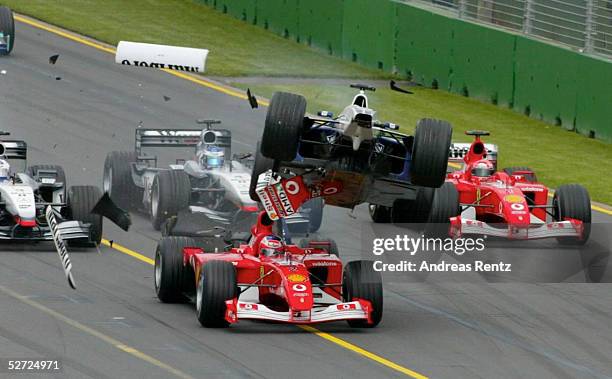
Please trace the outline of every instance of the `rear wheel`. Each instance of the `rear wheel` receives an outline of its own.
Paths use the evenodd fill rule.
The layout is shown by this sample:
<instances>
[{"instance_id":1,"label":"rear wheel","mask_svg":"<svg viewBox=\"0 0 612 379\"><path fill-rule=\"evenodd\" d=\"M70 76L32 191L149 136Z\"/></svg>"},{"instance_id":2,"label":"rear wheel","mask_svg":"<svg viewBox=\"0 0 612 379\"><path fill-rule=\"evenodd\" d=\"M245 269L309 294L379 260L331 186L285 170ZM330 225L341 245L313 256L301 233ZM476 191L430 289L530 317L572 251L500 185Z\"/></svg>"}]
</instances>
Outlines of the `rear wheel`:
<instances>
[{"instance_id":1,"label":"rear wheel","mask_svg":"<svg viewBox=\"0 0 612 379\"><path fill-rule=\"evenodd\" d=\"M273 160L265 157L261 152L261 141L258 141L257 143L254 163L250 181L249 190L249 195L253 201L259 202L260 200L256 192L260 175L265 172L272 169L274 164Z\"/></svg>"},{"instance_id":2,"label":"rear wheel","mask_svg":"<svg viewBox=\"0 0 612 379\"><path fill-rule=\"evenodd\" d=\"M461 211L459 199L459 194L455 187L452 183L446 182L439 188L435 190L430 213L427 221L426 234L429 235L439 237L449 237L450 217L455 217L460 215Z\"/></svg>"},{"instance_id":3,"label":"rear wheel","mask_svg":"<svg viewBox=\"0 0 612 379\"><path fill-rule=\"evenodd\" d=\"M72 219L84 223L89 224L89 241L85 242L76 240L68 240L70 246L96 246L100 244L102 238L103 226L103 221L101 215L90 213L102 196L101 192L98 187L92 186L73 186L68 190L67 202L69 206Z\"/></svg>"},{"instance_id":4,"label":"rear wheel","mask_svg":"<svg viewBox=\"0 0 612 379\"><path fill-rule=\"evenodd\" d=\"M310 211L308 215L309 223L308 232L313 233L317 232L320 228L322 224L324 201L322 197L318 197L310 200L302 206L302 210L305 207L309 209Z\"/></svg>"},{"instance_id":5,"label":"rear wheel","mask_svg":"<svg viewBox=\"0 0 612 379\"><path fill-rule=\"evenodd\" d=\"M374 223L387 223L391 222L391 208L380 205L373 204L369 204L369 213L371 218Z\"/></svg>"},{"instance_id":6,"label":"rear wheel","mask_svg":"<svg viewBox=\"0 0 612 379\"><path fill-rule=\"evenodd\" d=\"M103 184L103 191L108 193L112 200L120 207L128 210L142 207L143 189L136 186L133 181L132 176L132 164L137 162L137 155L135 152L119 151L113 151L107 155L104 165Z\"/></svg>"},{"instance_id":7,"label":"rear wheel","mask_svg":"<svg viewBox=\"0 0 612 379\"><path fill-rule=\"evenodd\" d=\"M166 220L178 214L178 212L188 207L191 195L191 185L188 175L182 171L176 170L162 170L157 173L152 183L150 204L152 221L153 226L156 230L160 230L161 224Z\"/></svg>"},{"instance_id":8,"label":"rear wheel","mask_svg":"<svg viewBox=\"0 0 612 379\"><path fill-rule=\"evenodd\" d=\"M516 167L512 167L504 168L503 171L507 174L512 176L514 172L521 171L529 171L534 172L528 167L522 166L518 166ZM525 179L529 182L531 183L535 183L537 182L537 178L535 174L535 173L531 174L528 174L524 175Z\"/></svg>"},{"instance_id":9,"label":"rear wheel","mask_svg":"<svg viewBox=\"0 0 612 379\"><path fill-rule=\"evenodd\" d=\"M198 283L196 295L196 311L197 317L202 326L210 328L221 327L227 327L228 323L225 318L226 306L226 301L237 297L237 284L236 271L232 263L225 261L215 261L207 262L202 268L201 273Z\"/></svg>"},{"instance_id":10,"label":"rear wheel","mask_svg":"<svg viewBox=\"0 0 612 379\"><path fill-rule=\"evenodd\" d=\"M158 243L155 256L155 260L154 283L157 296L162 302L167 303L181 302L186 300L185 294L193 291L195 284L195 280L192 268L184 266L183 253L184 247L193 247L197 246L194 239L187 237L163 237Z\"/></svg>"},{"instance_id":11,"label":"rear wheel","mask_svg":"<svg viewBox=\"0 0 612 379\"><path fill-rule=\"evenodd\" d=\"M392 209L392 221L395 223L415 223L415 224L427 222L431 210L434 194L434 189L426 187L419 187L417 190L417 194L415 200L396 200Z\"/></svg>"},{"instance_id":12,"label":"rear wheel","mask_svg":"<svg viewBox=\"0 0 612 379\"><path fill-rule=\"evenodd\" d=\"M418 186L438 188L443 184L446 176L452 132L452 127L448 122L440 120L430 119L421 119L417 124L412 152L411 173L411 182Z\"/></svg>"},{"instance_id":13,"label":"rear wheel","mask_svg":"<svg viewBox=\"0 0 612 379\"><path fill-rule=\"evenodd\" d=\"M576 184L571 184L567 185L563 185L556 189L553 199L553 218L557 221L563 221L569 218L579 220L583 222L583 238L579 239L568 237L561 237L557 238L559 243L569 245L581 245L586 243L590 235L591 227L591 206L590 197L587 190L583 186Z\"/></svg>"},{"instance_id":14,"label":"rear wheel","mask_svg":"<svg viewBox=\"0 0 612 379\"><path fill-rule=\"evenodd\" d=\"M280 92L276 92L271 99L266 118L261 144L261 151L264 156L274 160L285 161L292 161L297 155L299 142L304 123L304 119L306 112L306 100L303 96L290 93Z\"/></svg>"},{"instance_id":15,"label":"rear wheel","mask_svg":"<svg viewBox=\"0 0 612 379\"><path fill-rule=\"evenodd\" d=\"M372 307L371 318L373 324L368 324L367 320L349 320L347 321L350 326L356 328L371 328L376 326L381 322L383 311L383 299L382 278L380 272L373 270L373 261L352 261L345 266L343 274L342 287L342 296L344 302L354 301L356 299L361 299L369 301Z\"/></svg>"},{"instance_id":16,"label":"rear wheel","mask_svg":"<svg viewBox=\"0 0 612 379\"><path fill-rule=\"evenodd\" d=\"M4 6L0 6L0 33L2 33L3 41L0 41L2 44L6 43L6 49L0 49L0 55L9 55L12 51L14 46L15 36L14 18L13 13L10 8Z\"/></svg>"}]
</instances>

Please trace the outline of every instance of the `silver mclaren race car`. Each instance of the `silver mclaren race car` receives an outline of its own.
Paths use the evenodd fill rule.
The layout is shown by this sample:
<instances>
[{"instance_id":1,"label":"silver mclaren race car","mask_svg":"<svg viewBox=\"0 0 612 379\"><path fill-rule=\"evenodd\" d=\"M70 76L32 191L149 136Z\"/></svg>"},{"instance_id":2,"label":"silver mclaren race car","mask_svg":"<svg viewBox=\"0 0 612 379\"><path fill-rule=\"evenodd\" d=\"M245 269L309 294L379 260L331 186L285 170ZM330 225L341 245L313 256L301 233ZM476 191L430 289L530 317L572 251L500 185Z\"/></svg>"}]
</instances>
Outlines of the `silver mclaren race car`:
<instances>
[{"instance_id":1,"label":"silver mclaren race car","mask_svg":"<svg viewBox=\"0 0 612 379\"><path fill-rule=\"evenodd\" d=\"M53 165L36 165L27 167L27 143L21 140L2 140L0 142L0 240L21 241L55 241L59 238L71 245L86 246L94 246L100 243L102 235L102 216L90 213L102 195L100 190L93 186L74 186L67 189L66 177L62 167ZM10 133L0 131L0 138Z\"/></svg>"},{"instance_id":2,"label":"silver mclaren race car","mask_svg":"<svg viewBox=\"0 0 612 379\"><path fill-rule=\"evenodd\" d=\"M179 214L191 213L202 215L221 223L231 224L237 212L255 212L259 210L258 203L251 199L249 192L253 162L252 154L232 155L231 131L213 127L221 122L213 120L199 120L198 123L204 125L203 129L135 129L135 151L115 151L108 154L104 168L104 191L109 193L114 202L124 209L143 211L149 215L155 229L159 230L165 221ZM286 222L293 231L307 233L316 231L321 223L323 202L319 201L306 206L291 219ZM160 153L168 154L168 148L193 148L194 154L192 159L179 159L165 167L158 167L158 156L144 152L144 149L164 148Z\"/></svg>"}]
</instances>

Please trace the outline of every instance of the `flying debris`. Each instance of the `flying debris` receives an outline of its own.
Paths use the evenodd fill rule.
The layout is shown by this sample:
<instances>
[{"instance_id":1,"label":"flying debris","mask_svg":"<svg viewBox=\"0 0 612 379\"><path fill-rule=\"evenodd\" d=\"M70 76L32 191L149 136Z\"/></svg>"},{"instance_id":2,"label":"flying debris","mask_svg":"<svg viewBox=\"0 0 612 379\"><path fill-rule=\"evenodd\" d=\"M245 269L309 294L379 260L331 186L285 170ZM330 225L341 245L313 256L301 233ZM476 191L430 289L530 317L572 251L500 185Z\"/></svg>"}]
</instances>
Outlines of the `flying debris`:
<instances>
[{"instance_id":1,"label":"flying debris","mask_svg":"<svg viewBox=\"0 0 612 379\"><path fill-rule=\"evenodd\" d=\"M108 194L106 191L94 207L91 212L91 213L100 215L110 220L118 226L125 231L128 231L131 224L131 218L128 212L117 206L112 200Z\"/></svg>"},{"instance_id":2,"label":"flying debris","mask_svg":"<svg viewBox=\"0 0 612 379\"><path fill-rule=\"evenodd\" d=\"M247 95L250 106L254 109L258 108L258 102L255 96L251 93L250 88L248 88L247 91Z\"/></svg>"},{"instance_id":3,"label":"flying debris","mask_svg":"<svg viewBox=\"0 0 612 379\"><path fill-rule=\"evenodd\" d=\"M53 55L49 57L49 64L53 64L52 65L56 64L57 61L59 57L59 54L55 54L57 55Z\"/></svg>"},{"instance_id":4,"label":"flying debris","mask_svg":"<svg viewBox=\"0 0 612 379\"><path fill-rule=\"evenodd\" d=\"M395 81L391 79L390 84L390 89L397 92L409 94L415 94L409 90L403 89L397 86Z\"/></svg>"},{"instance_id":5,"label":"flying debris","mask_svg":"<svg viewBox=\"0 0 612 379\"><path fill-rule=\"evenodd\" d=\"M171 97L164 95L163 97L164 101L168 102L169 101L171 100Z\"/></svg>"}]
</instances>

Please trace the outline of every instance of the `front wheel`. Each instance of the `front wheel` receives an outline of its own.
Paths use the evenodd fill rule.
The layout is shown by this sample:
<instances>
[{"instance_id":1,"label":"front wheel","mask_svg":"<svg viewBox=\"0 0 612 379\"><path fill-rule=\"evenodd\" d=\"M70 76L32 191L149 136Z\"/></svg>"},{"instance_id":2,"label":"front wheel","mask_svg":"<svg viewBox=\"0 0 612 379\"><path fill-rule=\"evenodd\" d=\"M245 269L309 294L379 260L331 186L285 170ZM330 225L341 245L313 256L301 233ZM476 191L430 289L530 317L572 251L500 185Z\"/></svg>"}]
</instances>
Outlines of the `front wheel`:
<instances>
[{"instance_id":1,"label":"front wheel","mask_svg":"<svg viewBox=\"0 0 612 379\"><path fill-rule=\"evenodd\" d=\"M439 188L444 182L446 177L452 132L451 124L446 121L431 119L421 119L417 124L412 151L412 159L410 171L412 184L425 187Z\"/></svg>"},{"instance_id":2,"label":"front wheel","mask_svg":"<svg viewBox=\"0 0 612 379\"><path fill-rule=\"evenodd\" d=\"M0 32L2 36L0 39L0 55L9 55L12 51L14 47L15 41L15 33L14 18L13 13L11 9L5 6L0 6Z\"/></svg>"},{"instance_id":3,"label":"front wheel","mask_svg":"<svg viewBox=\"0 0 612 379\"><path fill-rule=\"evenodd\" d=\"M383 309L383 299L382 278L380 273L374 270L372 261L352 261L345 266L343 274L342 287L342 296L344 302L354 301L356 299L361 299L369 301L372 307L371 318L372 324L368 323L367 320L349 320L347 321L350 326L356 328L372 328L378 325L382 319Z\"/></svg>"},{"instance_id":4,"label":"front wheel","mask_svg":"<svg viewBox=\"0 0 612 379\"><path fill-rule=\"evenodd\" d=\"M304 119L306 112L306 100L303 96L284 92L275 92L271 100L266 117L264 129L261 142L261 151L264 156L274 160L285 161L291 161L297 156L299 142L304 125Z\"/></svg>"},{"instance_id":5,"label":"front wheel","mask_svg":"<svg viewBox=\"0 0 612 379\"><path fill-rule=\"evenodd\" d=\"M453 183L446 182L439 188L435 189L432 203L425 231L427 235L438 237L449 237L450 218L458 216L461 214L461 210L459 198L459 194Z\"/></svg>"},{"instance_id":6,"label":"front wheel","mask_svg":"<svg viewBox=\"0 0 612 379\"><path fill-rule=\"evenodd\" d=\"M214 260L204 264L202 268L197 288L196 297L196 311L197 317L202 326L209 328L227 327L230 324L225 320L226 306L226 301L233 299L237 296L237 283L236 270L231 262Z\"/></svg>"},{"instance_id":7,"label":"front wheel","mask_svg":"<svg viewBox=\"0 0 612 379\"><path fill-rule=\"evenodd\" d=\"M193 271L190 267L185 267L183 259L183 249L186 247L195 247L196 243L194 239L187 237L176 237L172 236L162 238L158 243L155 255L154 281L156 293L159 300L165 303L171 303L185 301L185 293L192 292L195 285L195 281Z\"/></svg>"},{"instance_id":8,"label":"front wheel","mask_svg":"<svg viewBox=\"0 0 612 379\"><path fill-rule=\"evenodd\" d=\"M103 228L103 221L101 215L90 213L102 196L100 189L94 186L74 186L69 189L67 197L67 202L69 206L71 218L75 220L89 225L89 239L85 242L78 240L69 240L68 243L71 246L96 246L101 243Z\"/></svg>"},{"instance_id":9,"label":"front wheel","mask_svg":"<svg viewBox=\"0 0 612 379\"><path fill-rule=\"evenodd\" d=\"M583 186L576 184L570 184L568 185L563 185L556 189L553 199L553 218L557 221L563 221L569 218L579 220L583 222L583 234L581 239L566 237L557 237L559 243L567 245L583 245L588 241L591 229L591 208L590 197L587 190Z\"/></svg>"},{"instance_id":10,"label":"front wheel","mask_svg":"<svg viewBox=\"0 0 612 379\"><path fill-rule=\"evenodd\" d=\"M178 212L188 207L190 202L191 192L191 184L189 178L185 172L177 170L164 170L158 172L153 181L151 189L150 207L153 227L159 231L162 223L166 220L178 214Z\"/></svg>"}]
</instances>

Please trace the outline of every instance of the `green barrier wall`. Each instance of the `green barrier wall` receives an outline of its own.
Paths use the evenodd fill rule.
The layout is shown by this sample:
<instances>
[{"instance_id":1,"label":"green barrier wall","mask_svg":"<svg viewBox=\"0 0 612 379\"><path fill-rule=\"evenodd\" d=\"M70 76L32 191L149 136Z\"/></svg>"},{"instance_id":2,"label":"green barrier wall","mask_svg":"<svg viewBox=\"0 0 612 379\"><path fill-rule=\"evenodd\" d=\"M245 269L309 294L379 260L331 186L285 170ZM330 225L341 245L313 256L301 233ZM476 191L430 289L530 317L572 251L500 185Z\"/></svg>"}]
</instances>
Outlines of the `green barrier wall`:
<instances>
[{"instance_id":1,"label":"green barrier wall","mask_svg":"<svg viewBox=\"0 0 612 379\"><path fill-rule=\"evenodd\" d=\"M612 142L612 63L511 33L444 16L426 9L387 0L199 0L216 9L285 37L369 67L399 74L420 83L507 107L528 115L586 135Z\"/></svg>"}]
</instances>

